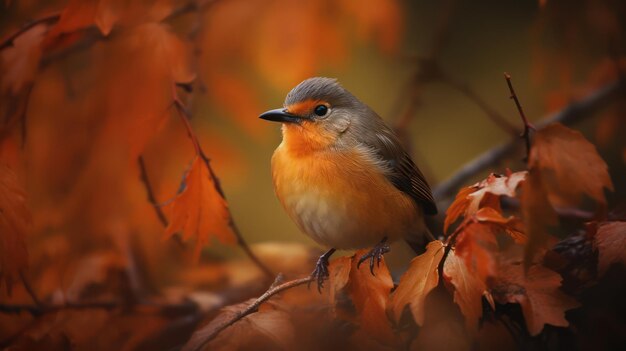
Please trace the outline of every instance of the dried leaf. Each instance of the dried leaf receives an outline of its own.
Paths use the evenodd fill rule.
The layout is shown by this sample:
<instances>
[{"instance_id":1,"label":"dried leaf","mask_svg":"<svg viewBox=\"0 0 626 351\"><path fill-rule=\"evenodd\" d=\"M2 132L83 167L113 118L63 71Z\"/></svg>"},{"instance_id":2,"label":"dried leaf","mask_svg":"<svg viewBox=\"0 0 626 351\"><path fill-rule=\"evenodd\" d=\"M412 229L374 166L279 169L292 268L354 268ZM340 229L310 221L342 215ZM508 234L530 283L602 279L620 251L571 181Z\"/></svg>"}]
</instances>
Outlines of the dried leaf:
<instances>
[{"instance_id":1,"label":"dried leaf","mask_svg":"<svg viewBox=\"0 0 626 351\"><path fill-rule=\"evenodd\" d=\"M226 202L217 191L206 165L200 157L196 156L184 178L184 188L171 203L163 207L171 220L165 231L165 236L169 237L175 233L181 231L184 239L196 238L194 257L198 259L202 246L209 244L210 239L214 237L226 244L235 244L235 238L229 227L230 215Z\"/></svg>"},{"instance_id":2,"label":"dried leaf","mask_svg":"<svg viewBox=\"0 0 626 351\"><path fill-rule=\"evenodd\" d=\"M603 206L607 205L603 189L613 190L613 186L606 163L599 155L594 145L587 141L580 132L570 129L560 124L552 124L536 133L535 141L531 150L529 163L532 168L537 168L540 172L551 202L554 206L575 206L580 204L583 194L592 198Z\"/></svg>"},{"instance_id":3,"label":"dried leaf","mask_svg":"<svg viewBox=\"0 0 626 351\"><path fill-rule=\"evenodd\" d=\"M526 243L527 239L526 235L523 233L522 228L523 224L518 217L511 216L505 219L500 212L490 207L484 207L477 211L474 216L475 219L480 222L486 222L497 225L503 229L517 244L522 244Z\"/></svg>"},{"instance_id":4,"label":"dried leaf","mask_svg":"<svg viewBox=\"0 0 626 351\"><path fill-rule=\"evenodd\" d=\"M527 172L523 171L504 175L490 174L486 179L471 186L462 189L457 195L454 201L450 206L446 214L446 218L444 224L444 232L447 232L449 226L457 220L463 214L466 218L476 213L482 206L496 207L499 211L499 204L498 197L501 196L515 197L517 188L521 182L525 180Z\"/></svg>"},{"instance_id":5,"label":"dried leaf","mask_svg":"<svg viewBox=\"0 0 626 351\"><path fill-rule=\"evenodd\" d=\"M258 312L249 315L224 330L205 346L201 348L207 338L222 328L226 322L249 307L255 300L249 300L242 303L224 308L221 313L206 325L201 327L195 331L190 339L183 347L182 351L204 350L229 350L248 349L252 348L266 350L266 349L291 350L295 344L295 333L287 312L266 306Z\"/></svg>"},{"instance_id":6,"label":"dried leaf","mask_svg":"<svg viewBox=\"0 0 626 351\"><path fill-rule=\"evenodd\" d=\"M486 281L488 277L494 275L496 264L494 256L498 248L495 232L497 228L492 225L478 222L469 222L462 230L457 237L455 248L457 255L465 259L466 265L472 272L478 276L481 281Z\"/></svg>"},{"instance_id":7,"label":"dried leaf","mask_svg":"<svg viewBox=\"0 0 626 351\"><path fill-rule=\"evenodd\" d=\"M400 280L398 287L394 292L391 301L392 314L395 321L399 321L402 313L406 305L409 305L410 310L417 324L421 326L424 322L424 302L430 291L436 287L439 281L438 270L438 266L443 256L444 250L444 244L440 241L432 241L427 245L426 252L412 260L408 270L403 275Z\"/></svg>"},{"instance_id":8,"label":"dried leaf","mask_svg":"<svg viewBox=\"0 0 626 351\"><path fill-rule=\"evenodd\" d=\"M453 202L446 211L446 215L444 223L444 233L447 232L451 224L453 224L460 216L465 214L470 203L469 195L474 192L478 190L476 186L470 186L461 189L457 194Z\"/></svg>"},{"instance_id":9,"label":"dried leaf","mask_svg":"<svg viewBox=\"0 0 626 351\"><path fill-rule=\"evenodd\" d=\"M0 72L2 73L1 90L3 94L17 95L24 87L34 81L35 75L39 67L39 63L42 53L42 43L47 27L42 24L33 27L22 34L13 41L13 46L5 49L0 52Z\"/></svg>"},{"instance_id":10,"label":"dried leaf","mask_svg":"<svg viewBox=\"0 0 626 351\"><path fill-rule=\"evenodd\" d=\"M620 262L624 265L626 265L626 222L617 222L605 222L598 225L597 231L594 237L594 247L599 251L598 262L598 269L600 273L604 274L612 264Z\"/></svg>"},{"instance_id":11,"label":"dried leaf","mask_svg":"<svg viewBox=\"0 0 626 351\"><path fill-rule=\"evenodd\" d=\"M567 310L580 306L574 299L563 293L560 289L562 279L559 274L540 265L532 265L526 273L520 259L509 259L499 266L498 275L489 285L493 296L498 303L516 303L520 304L530 334L534 336L540 333L545 324L564 327L569 325L564 315Z\"/></svg>"},{"instance_id":12,"label":"dried leaf","mask_svg":"<svg viewBox=\"0 0 626 351\"><path fill-rule=\"evenodd\" d=\"M387 308L389 304L389 295L393 285L392 279L385 263L384 259L379 266L375 268L375 275L372 275L366 264L357 269L358 258L367 253L367 250L358 250L352 258L352 264L349 275L349 280L346 288L348 294L351 298L359 317L360 328L365 331L377 340L385 344L391 345L395 344L397 340L395 337L386 313Z\"/></svg>"},{"instance_id":13,"label":"dried leaf","mask_svg":"<svg viewBox=\"0 0 626 351\"><path fill-rule=\"evenodd\" d=\"M528 178L523 187L521 198L521 209L525 228L528 238L525 248L524 262L526 267L530 266L537 252L546 244L549 237L549 230L558 224L558 218L548 199L541 175L536 170L531 169L527 178Z\"/></svg>"},{"instance_id":14,"label":"dried leaf","mask_svg":"<svg viewBox=\"0 0 626 351\"><path fill-rule=\"evenodd\" d=\"M348 284L351 270L352 262L352 258L348 257L341 257L332 261L329 266L329 292L330 296L329 298L332 303L336 304L336 294L344 288Z\"/></svg>"},{"instance_id":15,"label":"dried leaf","mask_svg":"<svg viewBox=\"0 0 626 351\"><path fill-rule=\"evenodd\" d=\"M31 215L26 203L26 194L19 184L16 174L10 169L4 166L0 166L0 288L3 280L5 282L8 292L11 292L12 283L18 278L21 270L26 268L28 264L28 256L25 241L25 236L29 227L31 219Z\"/></svg>"},{"instance_id":16,"label":"dried leaf","mask_svg":"<svg viewBox=\"0 0 626 351\"><path fill-rule=\"evenodd\" d=\"M454 287L454 301L459 307L464 316L468 330L474 333L478 332L478 324L479 320L482 315L482 297L486 292L486 286L484 282L479 279L475 273L469 270L464 259L456 254L455 250L451 250L446 259L443 273L445 279L449 281Z\"/></svg>"}]
</instances>

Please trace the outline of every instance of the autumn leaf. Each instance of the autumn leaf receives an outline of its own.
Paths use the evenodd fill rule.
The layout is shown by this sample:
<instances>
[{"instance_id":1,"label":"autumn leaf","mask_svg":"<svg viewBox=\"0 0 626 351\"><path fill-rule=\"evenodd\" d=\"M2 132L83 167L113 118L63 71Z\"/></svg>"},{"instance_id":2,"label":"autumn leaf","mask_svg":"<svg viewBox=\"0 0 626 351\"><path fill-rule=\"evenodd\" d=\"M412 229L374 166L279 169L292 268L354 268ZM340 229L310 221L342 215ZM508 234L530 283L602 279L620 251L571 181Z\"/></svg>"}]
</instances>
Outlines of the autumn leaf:
<instances>
[{"instance_id":1,"label":"autumn leaf","mask_svg":"<svg viewBox=\"0 0 626 351\"><path fill-rule=\"evenodd\" d=\"M233 350L254 348L259 349L291 350L295 344L295 332L289 318L289 314L285 311L275 308L270 304L264 304L258 312L249 314L217 336L203 348L207 338L223 328L224 323L241 313L253 303L254 298L242 303L224 308L221 313L206 325L196 330L182 349L184 351L192 351L204 349L217 350Z\"/></svg>"},{"instance_id":2,"label":"autumn leaf","mask_svg":"<svg viewBox=\"0 0 626 351\"><path fill-rule=\"evenodd\" d=\"M410 310L417 324L421 326L424 322L424 302L427 296L438 284L439 278L437 269L444 253L444 244L440 241L431 241L426 248L426 252L412 260L408 269L400 279L398 286L392 295L391 304L391 308L392 314L396 322L400 320L403 311L406 305L409 305Z\"/></svg>"},{"instance_id":3,"label":"autumn leaf","mask_svg":"<svg viewBox=\"0 0 626 351\"><path fill-rule=\"evenodd\" d=\"M353 258L349 257L341 257L332 261L329 266L329 299L335 306L337 302L336 297L337 293L341 291L348 283L349 281Z\"/></svg>"},{"instance_id":4,"label":"autumn leaf","mask_svg":"<svg viewBox=\"0 0 626 351\"><path fill-rule=\"evenodd\" d=\"M525 267L529 267L536 253L546 244L549 237L549 230L558 224L558 218L548 199L541 175L536 170L531 169L522 190L521 201L521 210L525 229L528 239L525 248L524 261Z\"/></svg>"},{"instance_id":5,"label":"autumn leaf","mask_svg":"<svg viewBox=\"0 0 626 351\"><path fill-rule=\"evenodd\" d=\"M465 187L460 190L456 195L455 199L446 211L446 215L444 223L444 233L447 232L451 224L453 224L460 216L465 215L471 201L469 195L479 189L474 184L473 186Z\"/></svg>"},{"instance_id":6,"label":"autumn leaf","mask_svg":"<svg viewBox=\"0 0 626 351\"><path fill-rule=\"evenodd\" d=\"M454 301L459 307L464 316L468 330L475 334L478 330L478 322L482 314L482 296L487 293L486 286L484 282L475 275L466 265L466 261L455 253L455 250L451 250L448 255L444 264L444 278L454 286Z\"/></svg>"},{"instance_id":7,"label":"autumn leaf","mask_svg":"<svg viewBox=\"0 0 626 351\"><path fill-rule=\"evenodd\" d=\"M25 241L25 236L29 227L31 219L31 215L26 203L26 194L19 184L16 174L10 169L5 166L0 166L0 287L3 280L6 285L7 290L10 294L13 283L19 276L21 270L26 268L28 264L28 256Z\"/></svg>"},{"instance_id":8,"label":"autumn leaf","mask_svg":"<svg viewBox=\"0 0 626 351\"><path fill-rule=\"evenodd\" d=\"M534 336L539 334L545 324L563 327L569 326L569 322L564 318L565 311L578 307L579 305L574 299L563 293L560 289L562 279L559 274L540 265L531 265L526 273L522 260L514 257L502 261L499 267L497 276L489 282L490 291L495 300L500 303L517 303L521 305L522 310L529 333Z\"/></svg>"},{"instance_id":9,"label":"autumn leaf","mask_svg":"<svg viewBox=\"0 0 626 351\"><path fill-rule=\"evenodd\" d=\"M496 260L494 256L497 252L498 246L495 232L496 228L492 225L473 221L468 223L462 228L457 237L455 246L456 254L465 260L466 266L484 282L487 278L495 273Z\"/></svg>"},{"instance_id":10,"label":"autumn leaf","mask_svg":"<svg viewBox=\"0 0 626 351\"><path fill-rule=\"evenodd\" d=\"M230 214L226 202L217 191L208 169L201 157L196 156L183 180L184 188L172 202L163 207L171 220L165 231L165 237L169 237L180 231L185 239L196 238L194 257L198 259L201 247L208 244L210 239L214 237L226 244L235 244L235 238L229 226Z\"/></svg>"},{"instance_id":11,"label":"autumn leaf","mask_svg":"<svg viewBox=\"0 0 626 351\"><path fill-rule=\"evenodd\" d=\"M606 163L599 155L594 145L587 141L582 134L557 123L549 126L537 132L530 155L529 162L531 168L537 168L540 172L551 202L555 206L578 206L582 199L582 195L587 195L603 206L607 205L603 189L613 190L613 186Z\"/></svg>"},{"instance_id":12,"label":"autumn leaf","mask_svg":"<svg viewBox=\"0 0 626 351\"><path fill-rule=\"evenodd\" d=\"M360 250L355 253L351 260L351 266L349 274L349 279L346 288L348 294L352 300L358 316L358 322L361 328L377 340L385 344L391 345L395 344L397 340L394 335L386 313L387 308L389 305L389 295L393 286L393 282L384 260L382 260L380 265L375 268L375 275L372 275L369 269L364 265L358 268L358 258L367 253L367 250Z\"/></svg>"},{"instance_id":13,"label":"autumn leaf","mask_svg":"<svg viewBox=\"0 0 626 351\"><path fill-rule=\"evenodd\" d=\"M446 218L444 224L444 232L447 232L449 226L457 220L462 215L468 217L474 214L483 206L487 206L499 208L499 196L515 197L517 188L525 179L527 172L523 171L504 175L490 174L486 179L471 186L462 189L457 195L446 214Z\"/></svg>"},{"instance_id":14,"label":"autumn leaf","mask_svg":"<svg viewBox=\"0 0 626 351\"><path fill-rule=\"evenodd\" d=\"M495 224L497 226L501 228L518 244L526 244L527 238L523 231L523 224L520 219L514 216L510 216L506 218L502 216L502 213L490 207L483 207L474 214L474 218L479 222Z\"/></svg>"},{"instance_id":15,"label":"autumn leaf","mask_svg":"<svg viewBox=\"0 0 626 351\"><path fill-rule=\"evenodd\" d=\"M39 63L42 53L42 43L47 27L41 24L33 27L16 38L13 42L13 46L5 49L0 52L0 70L2 73L2 82L1 89L4 94L8 92L12 95L16 95L26 86L33 81L39 67Z\"/></svg>"},{"instance_id":16,"label":"autumn leaf","mask_svg":"<svg viewBox=\"0 0 626 351\"><path fill-rule=\"evenodd\" d=\"M598 260L598 269L600 273L604 274L612 264L620 262L624 265L626 265L626 222L617 221L615 222L606 222L598 224L597 231L594 237L594 247L599 251Z\"/></svg>"}]
</instances>

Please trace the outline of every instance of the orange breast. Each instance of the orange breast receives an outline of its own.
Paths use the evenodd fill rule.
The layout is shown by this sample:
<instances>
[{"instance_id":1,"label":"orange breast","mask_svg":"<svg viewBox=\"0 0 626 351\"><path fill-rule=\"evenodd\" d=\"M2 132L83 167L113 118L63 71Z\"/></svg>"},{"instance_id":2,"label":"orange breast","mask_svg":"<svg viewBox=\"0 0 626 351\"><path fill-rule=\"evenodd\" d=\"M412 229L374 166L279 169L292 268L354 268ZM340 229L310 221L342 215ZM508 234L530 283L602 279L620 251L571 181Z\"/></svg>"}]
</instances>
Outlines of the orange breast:
<instances>
[{"instance_id":1,"label":"orange breast","mask_svg":"<svg viewBox=\"0 0 626 351\"><path fill-rule=\"evenodd\" d=\"M356 150L343 152L331 151L321 151L309 153L292 153L283 144L275 152L272 159L272 170L276 193L290 217L298 224L301 230L323 245L340 249L352 249L372 246L386 236L392 240L416 231L422 225L415 205L409 197L394 187L385 177L379 168Z\"/></svg>"}]
</instances>

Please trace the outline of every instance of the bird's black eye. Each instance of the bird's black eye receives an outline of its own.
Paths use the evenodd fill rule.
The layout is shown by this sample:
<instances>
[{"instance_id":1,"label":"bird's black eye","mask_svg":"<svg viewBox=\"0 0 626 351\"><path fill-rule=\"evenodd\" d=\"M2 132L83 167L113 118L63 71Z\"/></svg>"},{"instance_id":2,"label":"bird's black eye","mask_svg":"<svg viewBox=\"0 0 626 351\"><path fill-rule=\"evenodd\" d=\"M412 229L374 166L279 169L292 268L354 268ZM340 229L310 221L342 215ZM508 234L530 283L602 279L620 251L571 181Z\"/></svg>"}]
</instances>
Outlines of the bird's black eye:
<instances>
[{"instance_id":1,"label":"bird's black eye","mask_svg":"<svg viewBox=\"0 0 626 351\"><path fill-rule=\"evenodd\" d=\"M314 112L317 116L325 116L328 112L328 107L325 105L319 105L315 107Z\"/></svg>"}]
</instances>

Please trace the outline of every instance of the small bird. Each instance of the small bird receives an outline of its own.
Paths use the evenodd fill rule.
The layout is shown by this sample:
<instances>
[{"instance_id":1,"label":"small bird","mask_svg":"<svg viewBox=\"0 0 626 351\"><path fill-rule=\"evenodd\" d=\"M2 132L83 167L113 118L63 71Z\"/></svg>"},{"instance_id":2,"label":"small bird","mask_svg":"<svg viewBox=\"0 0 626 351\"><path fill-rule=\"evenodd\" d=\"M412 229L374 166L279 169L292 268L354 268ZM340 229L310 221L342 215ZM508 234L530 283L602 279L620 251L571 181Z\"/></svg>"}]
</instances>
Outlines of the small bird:
<instances>
[{"instance_id":1,"label":"small bird","mask_svg":"<svg viewBox=\"0 0 626 351\"><path fill-rule=\"evenodd\" d=\"M404 148L396 135L373 110L341 86L336 79L317 77L305 80L289 92L282 108L268 111L260 115L261 119L282 123L282 141L272 156L272 175L276 194L287 213L297 224L300 229L318 243L330 249L320 257L312 274L320 289L328 274L329 257L338 249L347 250L374 247L360 258L358 265L369 259L370 272L374 275L374 262L380 263L383 255L389 251L388 242L404 238L417 253L421 253L428 242L434 239L424 223L424 215L435 215L437 210L429 185Z\"/></svg>"}]
</instances>

